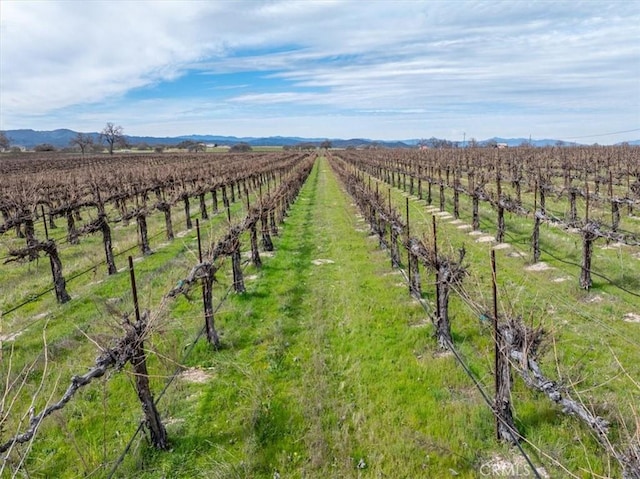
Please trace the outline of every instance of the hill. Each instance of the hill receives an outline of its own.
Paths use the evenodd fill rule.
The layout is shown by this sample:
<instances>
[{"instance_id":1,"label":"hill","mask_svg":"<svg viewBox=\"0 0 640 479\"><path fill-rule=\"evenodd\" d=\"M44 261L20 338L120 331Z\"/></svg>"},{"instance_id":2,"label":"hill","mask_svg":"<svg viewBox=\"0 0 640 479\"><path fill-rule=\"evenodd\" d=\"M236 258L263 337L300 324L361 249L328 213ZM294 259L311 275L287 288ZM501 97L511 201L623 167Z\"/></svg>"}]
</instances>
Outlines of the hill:
<instances>
[{"instance_id":1,"label":"hill","mask_svg":"<svg viewBox=\"0 0 640 479\"><path fill-rule=\"evenodd\" d=\"M197 135L193 134L175 137L160 137L124 135L129 144L147 143L149 145L176 145L186 140L230 146L244 141L252 146L293 146L303 143L307 143L318 146L328 138L310 138L277 136L269 137L244 137L213 135ZM31 129L19 129L5 131L12 145L30 148L43 144L50 144L58 148L63 148L69 146L69 142L79 133L69 129L58 129L51 131L38 131ZM349 146L362 147L377 144L392 148L405 148L411 146L399 141L379 141L367 139L329 139L333 147L344 148ZM96 132L89 132L95 141L99 140L100 134Z\"/></svg>"},{"instance_id":2,"label":"hill","mask_svg":"<svg viewBox=\"0 0 640 479\"><path fill-rule=\"evenodd\" d=\"M186 140L228 146L243 142L255 147L264 146L293 146L305 143L317 146L328 140L334 148L344 148L351 147L362 148L374 146L380 146L390 148L414 148L422 142L444 142L463 146L462 142L432 138L428 140L420 139L411 139L387 141L359 138L344 139L338 138L312 138L280 136L260 137L243 137L216 135L201 135L193 134L174 137L161 137L124 135L128 142L133 145L144 143L152 146L157 145L176 145ZM69 146L69 142L79 133L69 129L58 129L50 131L38 131L31 129L17 129L5 131L12 145L30 148L43 144L50 144L58 148L63 148ZM539 147L554 146L560 144L564 146L578 146L578 143L570 143L555 139L539 139L494 137L476 142L481 146L493 143L505 143L512 148L530 142L532 146ZM96 132L89 132L95 141L99 141L100 133ZM640 140L624 142L631 145L640 145Z\"/></svg>"}]
</instances>

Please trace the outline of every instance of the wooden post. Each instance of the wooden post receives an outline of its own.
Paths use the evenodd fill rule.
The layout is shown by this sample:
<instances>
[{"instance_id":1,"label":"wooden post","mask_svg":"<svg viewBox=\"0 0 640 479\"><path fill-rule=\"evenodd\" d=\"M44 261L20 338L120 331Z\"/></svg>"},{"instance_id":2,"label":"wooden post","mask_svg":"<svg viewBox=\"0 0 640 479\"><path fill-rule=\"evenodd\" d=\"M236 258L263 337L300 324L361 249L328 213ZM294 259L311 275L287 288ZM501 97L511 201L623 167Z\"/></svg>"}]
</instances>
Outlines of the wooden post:
<instances>
[{"instance_id":1,"label":"wooden post","mask_svg":"<svg viewBox=\"0 0 640 479\"><path fill-rule=\"evenodd\" d=\"M534 227L532 237L533 263L537 263L540 258L540 244L539 246L540 223L541 221L540 216L542 213L537 212L538 183L537 185L537 181L534 190Z\"/></svg>"},{"instance_id":2,"label":"wooden post","mask_svg":"<svg viewBox=\"0 0 640 479\"><path fill-rule=\"evenodd\" d=\"M412 260L412 256L409 242L410 240L410 228L409 205L409 198L407 197L405 198L406 208L406 236L407 258L407 269L409 288L409 293L412 294Z\"/></svg>"},{"instance_id":3,"label":"wooden post","mask_svg":"<svg viewBox=\"0 0 640 479\"><path fill-rule=\"evenodd\" d=\"M199 221L196 217L196 222L197 240L198 246L199 262L202 263L203 261L202 249L201 238L201 234Z\"/></svg>"},{"instance_id":4,"label":"wooden post","mask_svg":"<svg viewBox=\"0 0 640 479\"><path fill-rule=\"evenodd\" d=\"M496 240L499 244L504 242L505 225L504 218L504 210L502 198L501 182L500 173L500 164L499 161L496 167L497 196L497 214L498 212L497 225Z\"/></svg>"},{"instance_id":5,"label":"wooden post","mask_svg":"<svg viewBox=\"0 0 640 479\"><path fill-rule=\"evenodd\" d=\"M137 289L135 278L135 274L132 256L128 256L128 261L130 273L130 280L131 284L132 294L134 305L134 309L136 320L136 322L140 322L140 313L138 300Z\"/></svg>"},{"instance_id":6,"label":"wooden post","mask_svg":"<svg viewBox=\"0 0 640 479\"><path fill-rule=\"evenodd\" d=\"M129 263L131 284L133 298L136 318L136 323L128 326L134 331L132 356L130 360L134 370L136 389L145 417L145 424L149 429L152 443L155 448L161 450L167 450L169 447L166 430L163 425L150 389L148 373L146 365L146 354L144 348L144 338L146 337L148 328L146 314L143 319L140 314L138 300L133 263L133 259L130 255L128 258Z\"/></svg>"},{"instance_id":7,"label":"wooden post","mask_svg":"<svg viewBox=\"0 0 640 479\"><path fill-rule=\"evenodd\" d=\"M41 211L45 233L45 239L48 240L49 240L49 236L47 223L43 205L41 205Z\"/></svg>"},{"instance_id":8,"label":"wooden post","mask_svg":"<svg viewBox=\"0 0 640 479\"><path fill-rule=\"evenodd\" d=\"M454 217L455 219L459 219L459 180L458 176L457 169L454 172Z\"/></svg>"},{"instance_id":9,"label":"wooden post","mask_svg":"<svg viewBox=\"0 0 640 479\"><path fill-rule=\"evenodd\" d=\"M588 184L585 179L585 201L586 199L585 208L585 223L588 223L589 221L589 188Z\"/></svg>"},{"instance_id":10,"label":"wooden post","mask_svg":"<svg viewBox=\"0 0 640 479\"><path fill-rule=\"evenodd\" d=\"M480 228L479 215L479 196L477 192L472 192L472 229L477 232Z\"/></svg>"},{"instance_id":11,"label":"wooden post","mask_svg":"<svg viewBox=\"0 0 640 479\"><path fill-rule=\"evenodd\" d=\"M436 273L436 286L439 282L438 277L438 270L439 272L438 263L438 258L437 235L437 226L436 219L435 215L432 215L432 225L433 239L434 261ZM438 294L438 290L436 287L436 301L438 302L437 298Z\"/></svg>"}]
</instances>

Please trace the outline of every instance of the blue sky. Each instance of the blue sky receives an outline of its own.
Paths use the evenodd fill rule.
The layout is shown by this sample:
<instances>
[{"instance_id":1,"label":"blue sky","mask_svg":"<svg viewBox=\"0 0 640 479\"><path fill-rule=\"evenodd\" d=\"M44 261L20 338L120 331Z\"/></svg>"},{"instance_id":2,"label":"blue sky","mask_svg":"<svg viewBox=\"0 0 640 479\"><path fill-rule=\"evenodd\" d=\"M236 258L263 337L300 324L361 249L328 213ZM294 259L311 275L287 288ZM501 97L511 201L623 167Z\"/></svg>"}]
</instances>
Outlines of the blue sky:
<instances>
[{"instance_id":1,"label":"blue sky","mask_svg":"<svg viewBox=\"0 0 640 479\"><path fill-rule=\"evenodd\" d=\"M613 1L355 1L326 0L282 1L45 1L0 1L0 130L27 128L42 130L69 128L79 131L99 131L108 120L122 126L129 135L175 136L188 134L393 139L440 137L449 139L503 137L553 138L605 144L640 138L640 0Z\"/></svg>"}]
</instances>

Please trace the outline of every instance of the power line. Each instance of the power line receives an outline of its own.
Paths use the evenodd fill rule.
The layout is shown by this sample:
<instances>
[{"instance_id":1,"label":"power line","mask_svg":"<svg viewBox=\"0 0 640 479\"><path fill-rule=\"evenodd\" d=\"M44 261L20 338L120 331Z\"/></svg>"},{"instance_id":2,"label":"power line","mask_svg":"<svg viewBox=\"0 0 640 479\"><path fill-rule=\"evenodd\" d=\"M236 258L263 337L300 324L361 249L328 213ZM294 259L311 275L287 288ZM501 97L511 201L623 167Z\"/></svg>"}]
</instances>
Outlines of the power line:
<instances>
[{"instance_id":1,"label":"power line","mask_svg":"<svg viewBox=\"0 0 640 479\"><path fill-rule=\"evenodd\" d=\"M636 132L640 131L640 128L635 129L620 131L606 133L591 135L580 136L570 137L565 137L563 138L569 140L576 139L592 138L608 136L619 134Z\"/></svg>"}]
</instances>

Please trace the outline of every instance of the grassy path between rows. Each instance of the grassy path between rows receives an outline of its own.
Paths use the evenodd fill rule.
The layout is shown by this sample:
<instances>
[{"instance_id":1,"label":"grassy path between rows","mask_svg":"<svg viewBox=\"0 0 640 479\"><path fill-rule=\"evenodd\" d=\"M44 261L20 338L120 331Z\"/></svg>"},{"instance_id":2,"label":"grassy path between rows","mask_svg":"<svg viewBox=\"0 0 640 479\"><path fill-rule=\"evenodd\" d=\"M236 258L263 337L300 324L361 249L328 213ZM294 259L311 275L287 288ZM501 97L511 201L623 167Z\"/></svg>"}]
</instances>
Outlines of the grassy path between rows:
<instances>
[{"instance_id":1,"label":"grassy path between rows","mask_svg":"<svg viewBox=\"0 0 640 479\"><path fill-rule=\"evenodd\" d=\"M214 354L202 343L188 361L200 374L196 383L182 379L165 411L173 452L159 454L139 445L119 470L120 477L197 477L316 478L335 477L476 477L479 467L501 449L492 440L492 416L451 356L436 353L430 324L418 303L410 299L400 275L391 270L387 255L380 251L325 160L321 158L312 172L277 239L275 257L267 259L257 279L248 283L248 293L233 297L217 318L225 348Z\"/></svg>"}]
</instances>

